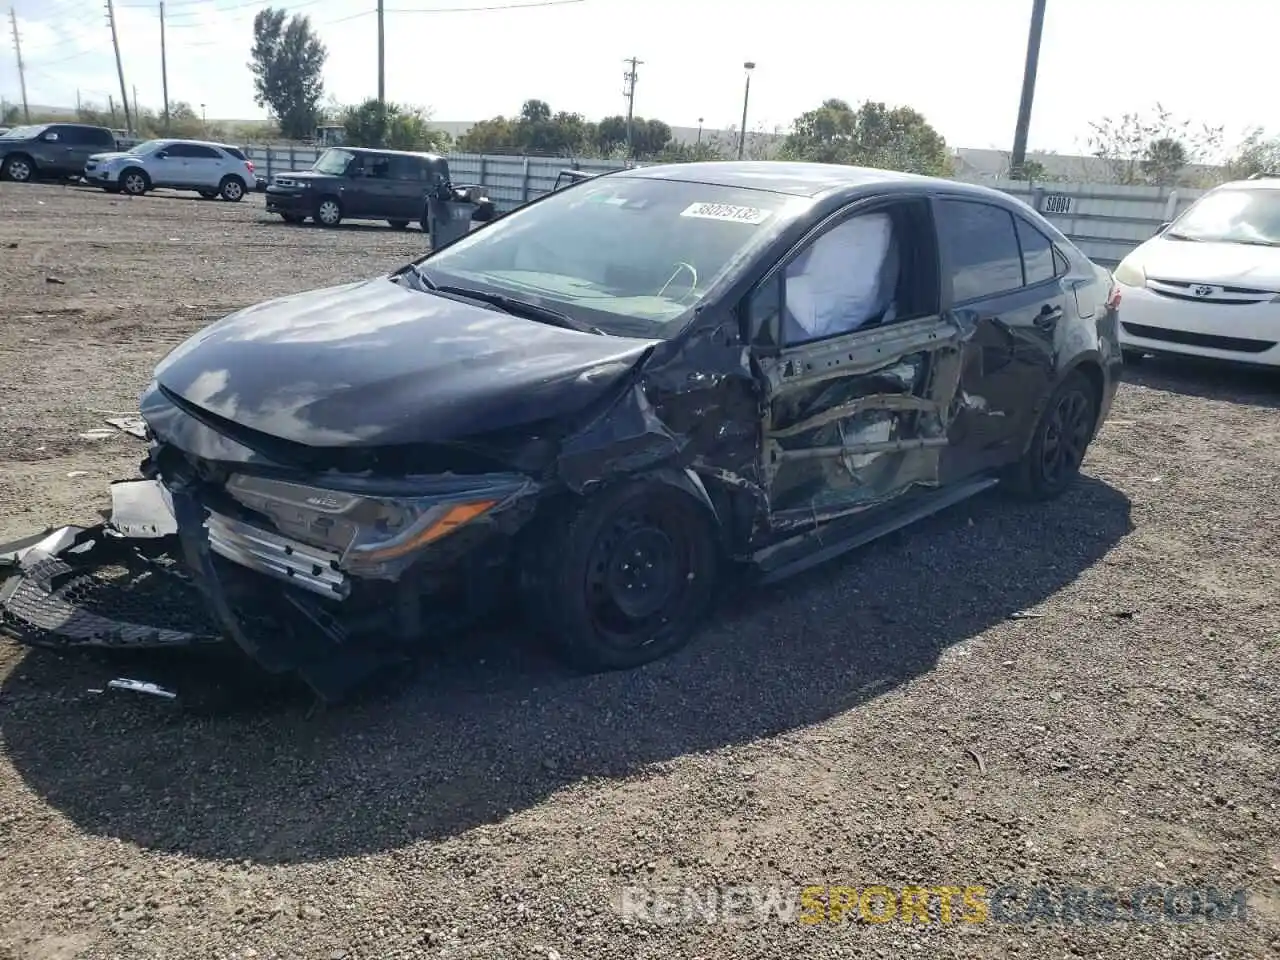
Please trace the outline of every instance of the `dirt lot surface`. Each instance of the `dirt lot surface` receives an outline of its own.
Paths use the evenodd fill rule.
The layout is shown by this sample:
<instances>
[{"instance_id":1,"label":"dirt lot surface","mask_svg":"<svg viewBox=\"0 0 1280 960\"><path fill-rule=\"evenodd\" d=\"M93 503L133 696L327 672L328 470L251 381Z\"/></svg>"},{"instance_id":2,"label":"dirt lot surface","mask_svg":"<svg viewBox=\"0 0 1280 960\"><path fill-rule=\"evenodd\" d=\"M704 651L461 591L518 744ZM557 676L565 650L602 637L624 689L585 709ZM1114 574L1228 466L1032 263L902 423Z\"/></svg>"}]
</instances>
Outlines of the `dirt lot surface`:
<instances>
[{"instance_id":1,"label":"dirt lot surface","mask_svg":"<svg viewBox=\"0 0 1280 960\"><path fill-rule=\"evenodd\" d=\"M515 631L488 634L434 657L402 688L314 716L296 697L241 698L211 713L168 709L157 701L89 695L114 665L0 646L0 958L359 958L1030 957L1235 958L1280 956L1280 643L1279 561L1280 378L1162 362L1134 370L1086 464L1087 477L1060 502L1034 509L990 495L777 589L732 602L687 652L633 673L585 678L567 674ZM129 413L156 360L193 331L230 310L275 295L372 275L422 250L423 235L384 227L292 228L266 218L258 196L236 205L166 195L129 200L77 188L0 186L0 539L95 516L111 479L132 475L142 446L129 438L81 439L106 413ZM1220 921L977 923L931 921L808 925L774 918L659 923L621 917L622 888L744 886L793 892L806 885L985 886L1113 888L1123 899L1146 884L1248 891L1246 916Z\"/></svg>"}]
</instances>

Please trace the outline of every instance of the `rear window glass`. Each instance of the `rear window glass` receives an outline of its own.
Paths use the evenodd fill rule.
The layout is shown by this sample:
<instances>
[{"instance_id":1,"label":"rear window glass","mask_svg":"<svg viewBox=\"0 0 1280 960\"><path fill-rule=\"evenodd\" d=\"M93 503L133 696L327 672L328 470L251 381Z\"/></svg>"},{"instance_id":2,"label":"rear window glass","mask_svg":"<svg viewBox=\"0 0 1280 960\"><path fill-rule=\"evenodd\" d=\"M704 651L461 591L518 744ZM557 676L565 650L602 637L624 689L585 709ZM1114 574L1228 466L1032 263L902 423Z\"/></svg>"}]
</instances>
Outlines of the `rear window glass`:
<instances>
[{"instance_id":1,"label":"rear window glass","mask_svg":"<svg viewBox=\"0 0 1280 960\"><path fill-rule=\"evenodd\" d=\"M240 149L232 147L226 147L225 149L228 154L242 161L248 160L246 156Z\"/></svg>"}]
</instances>

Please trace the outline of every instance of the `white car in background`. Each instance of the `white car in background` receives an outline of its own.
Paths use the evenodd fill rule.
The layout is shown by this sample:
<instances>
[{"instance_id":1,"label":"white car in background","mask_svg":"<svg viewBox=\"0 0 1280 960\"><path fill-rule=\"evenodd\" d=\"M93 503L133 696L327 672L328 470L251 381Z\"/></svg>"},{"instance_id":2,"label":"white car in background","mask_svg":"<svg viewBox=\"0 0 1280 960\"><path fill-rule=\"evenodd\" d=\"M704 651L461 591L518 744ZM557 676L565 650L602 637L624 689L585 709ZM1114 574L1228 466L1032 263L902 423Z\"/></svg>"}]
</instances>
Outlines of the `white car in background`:
<instances>
[{"instance_id":1,"label":"white car in background","mask_svg":"<svg viewBox=\"0 0 1280 960\"><path fill-rule=\"evenodd\" d=\"M1137 247L1115 268L1114 277L1120 287L1119 336L1126 361L1134 362L1147 354L1189 355L1267 366L1280 366L1280 180L1279 176L1227 183L1208 192L1156 236Z\"/></svg>"},{"instance_id":2,"label":"white car in background","mask_svg":"<svg viewBox=\"0 0 1280 960\"><path fill-rule=\"evenodd\" d=\"M239 148L219 143L177 139L157 139L144 142L128 150L97 154L89 158L83 174L86 181L111 192L121 192L138 196L158 187L194 191L207 198L219 197L236 203L257 184L253 164Z\"/></svg>"}]
</instances>

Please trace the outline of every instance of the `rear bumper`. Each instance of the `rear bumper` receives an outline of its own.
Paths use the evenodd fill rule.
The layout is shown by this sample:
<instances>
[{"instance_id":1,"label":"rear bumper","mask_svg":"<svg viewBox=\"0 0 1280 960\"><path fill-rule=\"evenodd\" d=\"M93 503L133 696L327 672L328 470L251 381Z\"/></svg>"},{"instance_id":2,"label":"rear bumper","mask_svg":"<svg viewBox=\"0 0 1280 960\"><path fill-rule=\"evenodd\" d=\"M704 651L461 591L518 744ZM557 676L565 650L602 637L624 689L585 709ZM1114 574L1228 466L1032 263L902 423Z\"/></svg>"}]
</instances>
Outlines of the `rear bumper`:
<instances>
[{"instance_id":1,"label":"rear bumper","mask_svg":"<svg viewBox=\"0 0 1280 960\"><path fill-rule=\"evenodd\" d=\"M1162 295L1146 288L1126 287L1123 291L1119 312L1121 346L1127 350L1173 355L1194 356L1268 367L1280 366L1280 303L1270 302L1239 304L1198 303Z\"/></svg>"}]
</instances>

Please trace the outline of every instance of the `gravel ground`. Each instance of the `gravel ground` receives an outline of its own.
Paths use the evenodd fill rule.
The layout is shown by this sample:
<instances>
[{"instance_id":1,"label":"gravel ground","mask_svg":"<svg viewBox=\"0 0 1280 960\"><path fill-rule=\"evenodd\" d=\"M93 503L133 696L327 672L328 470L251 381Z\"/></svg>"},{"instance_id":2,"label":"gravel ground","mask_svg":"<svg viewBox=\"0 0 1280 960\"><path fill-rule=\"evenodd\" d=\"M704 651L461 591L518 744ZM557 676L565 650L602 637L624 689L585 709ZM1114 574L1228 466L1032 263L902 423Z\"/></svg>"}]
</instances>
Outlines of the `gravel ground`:
<instances>
[{"instance_id":1,"label":"gravel ground","mask_svg":"<svg viewBox=\"0 0 1280 960\"><path fill-rule=\"evenodd\" d=\"M15 958L772 957L831 956L1244 958L1280 955L1277 532L1280 377L1161 362L1136 369L1086 463L1086 477L1062 501L1037 509L986 496L798 580L730 604L691 649L635 673L586 678L568 675L511 629L439 653L403 684L336 711L315 713L288 693L239 696L215 711L172 710L157 701L87 695L111 665L0 646L0 958ZM258 196L237 205L160 195L131 201L69 186L0 187L0 540L50 524L94 520L111 479L132 475L142 449L131 438L79 439L107 413L129 413L156 360L193 331L229 310L264 298L381 272L423 249L422 234L354 224L335 231L288 227L265 216ZM621 916L625 886L798 888L806 885L1073 886L1133 891L1147 883L1249 890L1247 917L1218 922L948 922L812 924L770 918L663 923Z\"/></svg>"}]
</instances>

